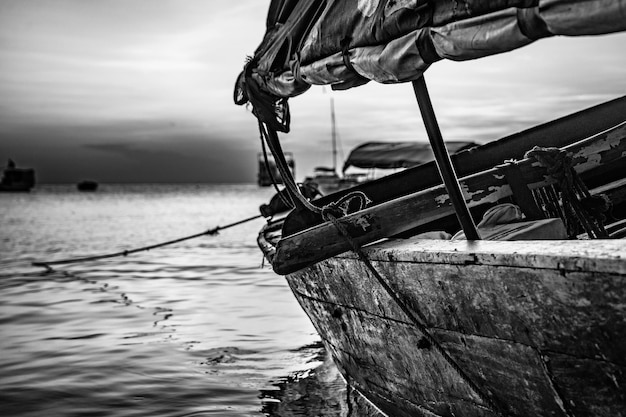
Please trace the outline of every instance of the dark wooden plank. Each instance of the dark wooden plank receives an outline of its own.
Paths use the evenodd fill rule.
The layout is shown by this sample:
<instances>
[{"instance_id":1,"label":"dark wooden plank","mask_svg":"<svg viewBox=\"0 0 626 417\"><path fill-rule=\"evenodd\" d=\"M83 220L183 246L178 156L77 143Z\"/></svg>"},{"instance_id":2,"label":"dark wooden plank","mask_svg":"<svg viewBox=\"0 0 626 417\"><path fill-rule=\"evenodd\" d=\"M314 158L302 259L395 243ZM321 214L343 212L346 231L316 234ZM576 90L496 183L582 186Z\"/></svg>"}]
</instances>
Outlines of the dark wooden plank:
<instances>
[{"instance_id":1,"label":"dark wooden plank","mask_svg":"<svg viewBox=\"0 0 626 417\"><path fill-rule=\"evenodd\" d=\"M347 230L358 245L364 245L385 238L393 236L444 217L454 213L444 186L438 186L363 210L338 220ZM351 246L332 223L324 223L290 236L283 237L277 246L275 254L271 261L275 272L284 275L351 249ZM626 122L610 130L565 148L574 154L574 162L577 172L586 172L605 164L622 159L626 153ZM492 169L461 179L461 185L469 207L475 207L482 204L494 203L503 198L511 195L511 190L505 179L498 170ZM546 177L545 170L532 160L524 160L517 163L531 188L548 185L552 180Z\"/></svg>"}]
</instances>

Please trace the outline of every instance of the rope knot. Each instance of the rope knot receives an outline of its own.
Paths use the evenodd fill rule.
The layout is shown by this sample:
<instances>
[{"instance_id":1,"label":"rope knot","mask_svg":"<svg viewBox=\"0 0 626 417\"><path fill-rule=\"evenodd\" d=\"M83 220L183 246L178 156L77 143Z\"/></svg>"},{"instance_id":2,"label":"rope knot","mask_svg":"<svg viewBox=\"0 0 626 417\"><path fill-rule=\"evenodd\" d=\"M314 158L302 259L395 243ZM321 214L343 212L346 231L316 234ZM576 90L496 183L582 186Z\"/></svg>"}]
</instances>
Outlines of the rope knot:
<instances>
[{"instance_id":1,"label":"rope knot","mask_svg":"<svg viewBox=\"0 0 626 417\"><path fill-rule=\"evenodd\" d=\"M525 157L535 159L557 183L553 188L554 197L549 196L550 192L541 197L544 201L545 207L553 212L565 222L570 238L575 238L584 231L589 238L605 238L609 236L604 227L605 214L610 208L610 200L605 196L592 196L586 186L573 167L573 158L572 154L561 149L552 147L548 148L542 148L536 146L526 153ZM542 194L541 187L534 193Z\"/></svg>"},{"instance_id":2,"label":"rope knot","mask_svg":"<svg viewBox=\"0 0 626 417\"><path fill-rule=\"evenodd\" d=\"M605 220L606 218L605 213L609 212L612 207L612 203L610 199L607 195L603 194L597 194L599 195L594 195L581 199L581 204L584 209L592 216L597 219Z\"/></svg>"},{"instance_id":3,"label":"rope knot","mask_svg":"<svg viewBox=\"0 0 626 417\"><path fill-rule=\"evenodd\" d=\"M525 158L534 158L542 166L547 169L547 173L560 181L569 178L571 175L571 170L573 159L571 153L561 149L553 147L548 147L548 148L536 146L525 154Z\"/></svg>"},{"instance_id":4,"label":"rope knot","mask_svg":"<svg viewBox=\"0 0 626 417\"><path fill-rule=\"evenodd\" d=\"M208 229L203 233L206 235L215 235L219 234L219 227L214 227L216 228Z\"/></svg>"},{"instance_id":5,"label":"rope knot","mask_svg":"<svg viewBox=\"0 0 626 417\"><path fill-rule=\"evenodd\" d=\"M331 216L335 218L345 217L349 214L359 211L365 208L372 200L367 197L366 194L360 191L355 191L347 194L335 202L332 202L322 207L321 214L322 218L326 221L329 221Z\"/></svg>"}]
</instances>

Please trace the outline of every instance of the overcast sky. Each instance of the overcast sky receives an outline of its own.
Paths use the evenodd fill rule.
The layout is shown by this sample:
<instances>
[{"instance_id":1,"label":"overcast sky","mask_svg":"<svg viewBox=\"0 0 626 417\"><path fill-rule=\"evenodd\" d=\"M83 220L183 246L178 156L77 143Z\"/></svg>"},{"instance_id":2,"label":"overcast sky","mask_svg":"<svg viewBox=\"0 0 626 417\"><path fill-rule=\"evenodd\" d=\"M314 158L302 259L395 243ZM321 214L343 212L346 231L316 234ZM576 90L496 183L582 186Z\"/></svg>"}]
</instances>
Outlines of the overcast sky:
<instances>
[{"instance_id":1,"label":"overcast sky","mask_svg":"<svg viewBox=\"0 0 626 417\"><path fill-rule=\"evenodd\" d=\"M260 148L256 122L248 109L232 104L233 85L248 55L252 54L263 37L268 0L236 0L228 2L207 0L0 0L0 166L11 156L19 165L37 168L38 181L72 183L88 177L104 182L254 182L257 169L256 155ZM513 52L472 62L440 62L430 68L426 78L445 138L485 142L559 116L626 94L626 34L597 37L547 39ZM290 100L292 115L292 132L282 138L285 150L295 153L297 178L301 179L317 165L330 165L330 96L334 97L338 132L344 155L361 142L373 140L426 140L411 84L386 86L373 84L339 93L315 86L307 94Z\"/></svg>"}]
</instances>

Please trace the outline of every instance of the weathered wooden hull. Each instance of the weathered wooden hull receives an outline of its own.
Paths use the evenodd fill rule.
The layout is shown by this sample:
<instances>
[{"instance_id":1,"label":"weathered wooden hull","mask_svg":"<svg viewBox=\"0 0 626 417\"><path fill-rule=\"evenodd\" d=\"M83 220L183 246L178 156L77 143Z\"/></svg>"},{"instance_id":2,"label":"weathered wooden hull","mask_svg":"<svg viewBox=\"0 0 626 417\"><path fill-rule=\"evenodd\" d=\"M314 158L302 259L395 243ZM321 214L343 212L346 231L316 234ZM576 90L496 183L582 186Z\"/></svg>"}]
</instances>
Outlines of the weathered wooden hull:
<instances>
[{"instance_id":1,"label":"weathered wooden hull","mask_svg":"<svg viewBox=\"0 0 626 417\"><path fill-rule=\"evenodd\" d=\"M539 241L499 241L463 242L407 239L390 241L369 247L366 252L374 267L413 316L413 321L357 257L349 253L326 260L287 276L287 280L300 304L310 317L332 357L349 383L390 416L626 416L626 250L623 240Z\"/></svg>"},{"instance_id":2,"label":"weathered wooden hull","mask_svg":"<svg viewBox=\"0 0 626 417\"><path fill-rule=\"evenodd\" d=\"M626 152L626 122L621 118L617 125L606 126L587 138L572 143L560 137L564 150L572 157L569 172L590 189L584 197L576 197L579 203L602 200L607 204L598 220L601 231L566 233L564 226L575 221L596 221L591 211L566 209L565 194L574 190L571 184L554 191L555 177L531 156L511 163L519 170L509 176L498 166L459 179L467 205L478 219L493 208L513 203L526 205L526 221L504 221L492 230L514 234L490 235L484 224L484 241L420 240L424 233L444 235L460 228L442 221L454 213L444 186L417 187L414 193L382 199L380 203L335 216L334 203L342 201L335 194L333 204L323 203L330 216L316 214L322 221L307 223L297 210L269 221L257 240L275 272L287 276L290 287L316 327L326 347L348 382L390 416L564 416L626 416L626 246L620 238L626 236L626 183L622 173ZM554 206L553 211L532 215L528 202L536 208ZM474 158L480 161L490 151L485 146L474 150ZM395 191L392 183L378 189L382 193ZM522 149L524 144L513 138L511 144ZM582 240L562 240L567 236ZM357 202L360 195L351 190ZM583 240L590 236L602 239Z\"/></svg>"}]
</instances>

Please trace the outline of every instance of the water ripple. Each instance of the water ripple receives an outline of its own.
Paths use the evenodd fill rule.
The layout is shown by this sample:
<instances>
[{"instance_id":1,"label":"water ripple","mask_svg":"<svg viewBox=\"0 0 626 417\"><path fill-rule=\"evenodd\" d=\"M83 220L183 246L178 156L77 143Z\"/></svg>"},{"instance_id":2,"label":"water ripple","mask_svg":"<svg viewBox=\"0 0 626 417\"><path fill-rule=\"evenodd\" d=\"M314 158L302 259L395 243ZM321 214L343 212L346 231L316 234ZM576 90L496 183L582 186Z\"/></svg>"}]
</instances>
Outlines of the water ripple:
<instances>
[{"instance_id":1,"label":"water ripple","mask_svg":"<svg viewBox=\"0 0 626 417\"><path fill-rule=\"evenodd\" d=\"M3 414L19 417L49 415L127 417L141 416L212 417L304 416L295 405L288 406L292 393L305 388L318 389L323 397L340 390L331 377L313 383L323 352L318 336L282 278L263 265L255 240L262 221L251 222L213 236L123 257L56 266L52 272L30 265L34 261L47 261L111 253L181 237L250 216L261 203L267 202L273 191L252 186L107 186L89 196L64 186L39 187L29 195L1 195L0 239L0 351L0 402ZM320 408L315 416L347 416L340 408Z\"/></svg>"}]
</instances>

